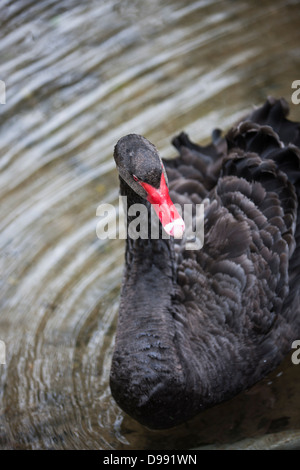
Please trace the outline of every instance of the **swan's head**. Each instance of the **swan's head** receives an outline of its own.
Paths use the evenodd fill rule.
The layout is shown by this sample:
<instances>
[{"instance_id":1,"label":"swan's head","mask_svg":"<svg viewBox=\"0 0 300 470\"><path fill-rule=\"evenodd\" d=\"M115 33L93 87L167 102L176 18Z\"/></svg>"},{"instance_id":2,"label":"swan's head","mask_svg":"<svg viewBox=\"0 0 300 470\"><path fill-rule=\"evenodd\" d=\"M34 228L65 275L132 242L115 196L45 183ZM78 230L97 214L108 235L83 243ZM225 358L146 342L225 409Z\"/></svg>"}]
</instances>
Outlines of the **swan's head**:
<instances>
[{"instance_id":1,"label":"swan's head","mask_svg":"<svg viewBox=\"0 0 300 470\"><path fill-rule=\"evenodd\" d=\"M134 192L151 203L161 222L166 232L176 238L181 238L185 227L184 222L170 199L166 172L161 159L155 146L144 137L136 134L129 134L118 141L115 147L114 156L115 160L120 176Z\"/></svg>"}]
</instances>

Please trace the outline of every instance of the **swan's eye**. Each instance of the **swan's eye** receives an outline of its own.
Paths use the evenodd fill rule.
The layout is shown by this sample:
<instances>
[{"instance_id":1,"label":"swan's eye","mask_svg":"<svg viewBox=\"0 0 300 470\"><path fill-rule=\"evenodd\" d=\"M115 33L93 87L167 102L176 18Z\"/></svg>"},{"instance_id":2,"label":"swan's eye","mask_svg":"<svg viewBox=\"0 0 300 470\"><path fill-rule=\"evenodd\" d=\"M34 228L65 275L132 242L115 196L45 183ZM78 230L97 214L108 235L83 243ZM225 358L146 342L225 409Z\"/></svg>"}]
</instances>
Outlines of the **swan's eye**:
<instances>
[{"instance_id":1,"label":"swan's eye","mask_svg":"<svg viewBox=\"0 0 300 470\"><path fill-rule=\"evenodd\" d=\"M138 182L139 180L139 178L134 175L132 175L134 180Z\"/></svg>"}]
</instances>

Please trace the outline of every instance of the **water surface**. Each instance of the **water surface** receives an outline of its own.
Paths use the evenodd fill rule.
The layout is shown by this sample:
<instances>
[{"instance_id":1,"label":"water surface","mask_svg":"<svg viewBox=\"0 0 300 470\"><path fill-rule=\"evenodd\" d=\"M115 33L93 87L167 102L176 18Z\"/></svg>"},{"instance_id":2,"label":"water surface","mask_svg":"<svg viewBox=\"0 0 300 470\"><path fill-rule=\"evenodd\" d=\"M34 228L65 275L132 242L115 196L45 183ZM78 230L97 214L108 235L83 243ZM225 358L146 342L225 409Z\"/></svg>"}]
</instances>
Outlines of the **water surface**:
<instances>
[{"instance_id":1,"label":"water surface","mask_svg":"<svg viewBox=\"0 0 300 470\"><path fill-rule=\"evenodd\" d=\"M176 154L170 143L172 136L184 129L197 142L207 142L213 127L228 128L241 116L255 105L261 105L268 95L283 96L290 102L292 118L300 120L300 106L291 104L291 83L300 77L300 2L275 0L251 1L169 1L148 0L130 1L112 0L102 1L6 0L0 5L0 78L6 84L6 104L0 104L0 248L1 256L0 339L6 343L6 365L0 363L0 449L169 449L214 448L297 448L300 440L300 366L293 365L289 356L278 369L250 390L229 401L203 413L188 423L167 431L150 431L123 414L110 395L109 371L113 348L124 253L123 240L98 240L96 209L100 203L118 204L118 182L112 155L114 145L122 135L132 132L141 133L156 144L163 157L170 158Z\"/></svg>"}]
</instances>

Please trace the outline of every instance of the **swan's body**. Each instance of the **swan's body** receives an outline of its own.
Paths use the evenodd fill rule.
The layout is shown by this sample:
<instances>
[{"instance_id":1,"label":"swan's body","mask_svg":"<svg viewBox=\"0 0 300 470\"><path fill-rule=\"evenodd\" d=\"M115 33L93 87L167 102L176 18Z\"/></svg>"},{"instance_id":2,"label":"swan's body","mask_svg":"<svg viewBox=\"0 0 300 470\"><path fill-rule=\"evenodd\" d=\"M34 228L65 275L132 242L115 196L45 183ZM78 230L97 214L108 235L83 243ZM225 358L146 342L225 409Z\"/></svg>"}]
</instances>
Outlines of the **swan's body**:
<instances>
[{"instance_id":1,"label":"swan's body","mask_svg":"<svg viewBox=\"0 0 300 470\"><path fill-rule=\"evenodd\" d=\"M206 408L229 398L252 385L277 366L290 349L294 339L300 339L300 126L285 119L288 109L285 101L269 99L263 107L256 110L228 133L224 140L217 131L213 135L213 143L207 147L201 147L190 142L184 133L172 141L181 154L176 159L163 162L168 176L171 201L182 204L205 202L205 236L203 249L186 251L183 241L173 239L145 240L128 238L126 242L126 262L121 297L118 328L111 372L111 390L118 404L139 422L153 428L167 428L186 420ZM120 172L121 194L127 196L129 205L135 202L143 203L149 208L142 182L158 189L161 177L161 163L154 147L140 136L130 135L121 139L115 148L115 159Z\"/></svg>"}]
</instances>

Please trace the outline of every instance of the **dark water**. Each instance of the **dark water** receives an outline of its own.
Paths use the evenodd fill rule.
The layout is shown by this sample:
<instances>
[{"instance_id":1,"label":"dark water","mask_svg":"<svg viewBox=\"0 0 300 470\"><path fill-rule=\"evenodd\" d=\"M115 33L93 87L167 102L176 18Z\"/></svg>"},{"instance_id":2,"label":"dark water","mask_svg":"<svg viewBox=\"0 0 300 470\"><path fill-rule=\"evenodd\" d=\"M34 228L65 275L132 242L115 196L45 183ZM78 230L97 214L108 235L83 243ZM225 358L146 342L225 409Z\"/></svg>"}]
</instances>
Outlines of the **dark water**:
<instances>
[{"instance_id":1,"label":"dark water","mask_svg":"<svg viewBox=\"0 0 300 470\"><path fill-rule=\"evenodd\" d=\"M113 0L103 1L3 0L0 5L0 78L6 85L6 104L0 104L0 211L1 289L0 339L6 344L6 364L0 364L0 449L163 449L220 448L300 448L300 366L293 365L290 357L272 374L247 392L200 415L190 422L168 431L151 432L124 415L111 397L108 381L116 325L124 249L122 240L99 240L96 235L98 205L103 202L118 204L118 181L112 158L113 147L119 137L130 132L143 134L155 143L164 157L176 155L170 144L171 137L184 128L196 142L206 142L213 127L226 129L254 105L260 105L268 95L283 96L290 102L292 118L300 120L300 106L291 104L292 82L300 78L300 1L201 1Z\"/></svg>"}]
</instances>

